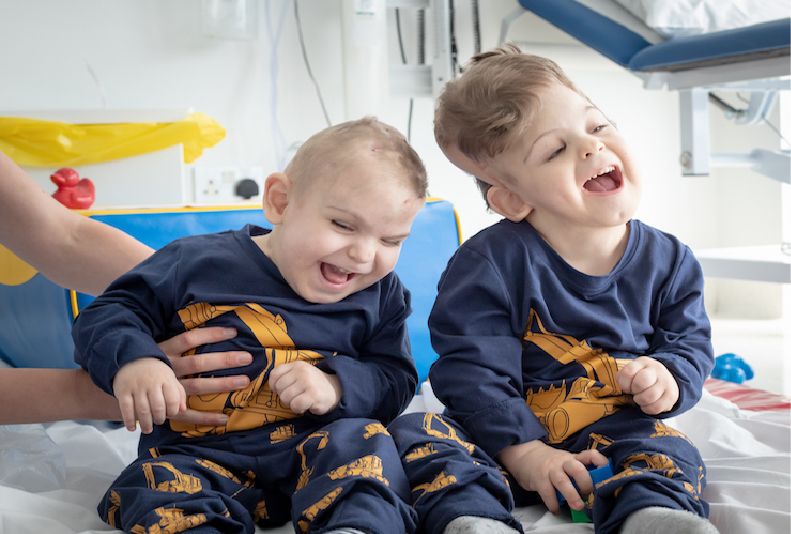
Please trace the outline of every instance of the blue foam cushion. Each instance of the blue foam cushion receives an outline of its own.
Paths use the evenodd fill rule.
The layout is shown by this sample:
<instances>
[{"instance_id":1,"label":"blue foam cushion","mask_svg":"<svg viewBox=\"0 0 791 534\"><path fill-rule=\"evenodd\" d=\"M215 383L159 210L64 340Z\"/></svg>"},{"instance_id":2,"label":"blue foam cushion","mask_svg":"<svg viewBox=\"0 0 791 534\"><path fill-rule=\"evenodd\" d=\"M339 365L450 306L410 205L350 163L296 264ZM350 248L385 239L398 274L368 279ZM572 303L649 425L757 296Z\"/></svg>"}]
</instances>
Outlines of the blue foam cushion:
<instances>
[{"instance_id":1,"label":"blue foam cushion","mask_svg":"<svg viewBox=\"0 0 791 534\"><path fill-rule=\"evenodd\" d=\"M72 318L69 294L38 273L29 281L18 286L0 286L0 313L4 319L0 323L0 356L9 364L20 367L73 367L73 347L70 332ZM427 377L429 367L436 357L431 347L427 324L427 319L435 298L438 279L459 243L459 234L453 206L448 201L434 200L428 202L415 219L411 235L404 244L396 271L406 287L411 290L413 311L408 321L411 344L421 381ZM159 248L178 237L240 228L249 223L270 227L259 208L157 211L151 210L123 210L91 214L93 218L120 229L153 248ZM89 295L76 294L79 309L93 300Z\"/></svg>"}]
</instances>

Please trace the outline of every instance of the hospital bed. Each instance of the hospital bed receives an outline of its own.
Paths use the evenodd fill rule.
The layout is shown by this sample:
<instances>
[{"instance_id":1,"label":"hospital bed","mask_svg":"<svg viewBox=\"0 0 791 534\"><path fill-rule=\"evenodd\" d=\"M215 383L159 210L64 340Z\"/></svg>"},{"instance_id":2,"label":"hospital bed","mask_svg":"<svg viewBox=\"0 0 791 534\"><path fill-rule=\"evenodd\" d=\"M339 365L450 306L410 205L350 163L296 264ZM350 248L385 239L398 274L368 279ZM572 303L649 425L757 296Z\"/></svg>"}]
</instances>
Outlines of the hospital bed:
<instances>
[{"instance_id":1,"label":"hospital bed","mask_svg":"<svg viewBox=\"0 0 791 534\"><path fill-rule=\"evenodd\" d=\"M791 452L788 399L731 383L709 380L701 403L671 423L688 435L701 450L708 467L708 484L703 496L710 502L712 519L723 534L763 534L789 532ZM0 533L18 534L59 533L89 533L111 531L96 515L96 504L114 478L136 455L138 434L107 422L66 421L45 425L0 426ZM28 366L71 366L71 353L58 353L71 345L68 328L72 315L88 302L89 298L64 291L36 273L25 282L12 286L0 284L0 348L7 363ZM428 368L436 356L429 343L426 319L432 305L439 276L460 241L458 224L452 204L434 199L419 213L395 270L412 291L413 314L409 323L411 343L421 379L426 379ZM246 223L266 224L258 208L208 208L171 211L151 210L115 212L94 212L91 216L123 229L155 248L182 235L237 228ZM539 505L516 510L526 531L538 533L592 533L590 524L571 523L568 515L554 516ZM409 411L442 410L425 381L410 407ZM27 352L31 339L51 348L49 352ZM60 354L63 359L35 360L33 354ZM291 533L289 525L262 532ZM27 312L19 307L26 301L34 303ZM36 313L26 319L10 320L26 313ZM57 403L57 392L41 392L48 395Z\"/></svg>"},{"instance_id":2,"label":"hospital bed","mask_svg":"<svg viewBox=\"0 0 791 534\"><path fill-rule=\"evenodd\" d=\"M787 151L754 150L747 154L710 154L708 109L709 95L716 91L736 91L750 93L750 106L735 118L735 123L748 124L766 118L776 98L777 91L791 89L789 53L791 42L791 8L788 3L747 0L728 2L713 0L686 1L669 0L518 0L519 6L502 20L500 42L506 42L513 22L529 11L643 79L646 88L678 90L680 99L681 164L685 176L708 175L711 166L749 165L760 173L785 183L791 183L791 154ZM697 19L700 27L681 27L680 21ZM743 8L738 10L728 7L736 4ZM739 26L752 20L760 22Z\"/></svg>"}]
</instances>

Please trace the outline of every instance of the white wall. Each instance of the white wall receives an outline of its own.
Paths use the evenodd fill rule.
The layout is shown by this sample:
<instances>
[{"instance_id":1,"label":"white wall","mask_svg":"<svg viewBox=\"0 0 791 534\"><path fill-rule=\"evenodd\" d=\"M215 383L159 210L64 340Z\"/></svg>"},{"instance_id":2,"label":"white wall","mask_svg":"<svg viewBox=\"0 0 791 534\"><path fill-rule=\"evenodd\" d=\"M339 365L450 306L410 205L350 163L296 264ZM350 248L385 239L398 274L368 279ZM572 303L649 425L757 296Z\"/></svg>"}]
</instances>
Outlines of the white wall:
<instances>
[{"instance_id":1,"label":"white wall","mask_svg":"<svg viewBox=\"0 0 791 534\"><path fill-rule=\"evenodd\" d=\"M196 165L249 167L262 166L267 172L281 168L288 147L326 125L314 89L306 73L298 42L291 0L258 1L258 36L251 40L232 41L209 37L202 32L202 2L191 0L0 0L0 109L180 109L190 107L212 116L227 128L227 138L205 153ZM526 49L555 58L588 95L620 126L639 156L647 177L644 198L637 217L675 234L695 248L778 241L781 207L776 183L742 173L693 179L679 176L678 96L673 92L644 90L639 80L528 13L516 21L508 38L523 43ZM333 123L345 119L341 0L298 0L308 55ZM434 144L432 133L433 101L429 98L415 98L411 140L429 169L431 194L452 200L459 211L465 237L498 219L486 210L472 179L450 166ZM718 307L755 316L777 316L780 300L778 286L748 287L747 294L757 290L762 304L747 305L742 287L723 280L709 284L709 309L716 312ZM725 124L713 113L717 147L777 142L764 126L737 129ZM502 17L516 8L514 0L489 0L481 3L482 48L496 46ZM408 98L392 96L370 112L406 132ZM472 54L469 3L457 0L460 61L464 62ZM399 61L392 18L388 24L390 61ZM283 20L276 56L273 52L273 32Z\"/></svg>"},{"instance_id":2,"label":"white wall","mask_svg":"<svg viewBox=\"0 0 791 534\"><path fill-rule=\"evenodd\" d=\"M0 86L0 105L4 109L73 108L137 108L174 109L192 107L215 118L229 130L226 139L203 156L206 163L264 164L274 168L275 156L272 152L270 112L270 46L265 24L267 10L276 21L281 10L287 9L279 54L280 121L287 140L298 140L323 126L323 119L305 74L296 42L294 21L290 1L274 0L260 3L259 38L242 42L205 37L201 28L201 2L192 0L76 0L64 3L57 0L33 0L29 2L2 0L0 4L0 40L4 52L0 58L3 80ZM340 118L342 97L338 2L311 1L303 20L316 75L321 79L331 116Z\"/></svg>"}]
</instances>

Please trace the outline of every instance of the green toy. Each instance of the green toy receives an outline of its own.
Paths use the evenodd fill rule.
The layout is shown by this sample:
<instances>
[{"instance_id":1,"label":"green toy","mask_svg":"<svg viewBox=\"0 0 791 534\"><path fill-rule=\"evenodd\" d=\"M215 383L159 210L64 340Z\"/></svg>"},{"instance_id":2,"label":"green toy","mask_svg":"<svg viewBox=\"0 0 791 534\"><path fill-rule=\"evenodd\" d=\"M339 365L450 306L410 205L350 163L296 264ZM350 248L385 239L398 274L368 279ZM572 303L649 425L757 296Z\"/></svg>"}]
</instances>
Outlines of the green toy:
<instances>
[{"instance_id":1,"label":"green toy","mask_svg":"<svg viewBox=\"0 0 791 534\"><path fill-rule=\"evenodd\" d=\"M606 465L599 467L593 465L588 467L589 474L593 482L594 487L600 482L613 476L613 465L611 459ZM592 522L585 510L578 510L570 509L570 511L572 522L579 523L588 523ZM567 502L560 492L557 492L558 501L561 506Z\"/></svg>"}]
</instances>

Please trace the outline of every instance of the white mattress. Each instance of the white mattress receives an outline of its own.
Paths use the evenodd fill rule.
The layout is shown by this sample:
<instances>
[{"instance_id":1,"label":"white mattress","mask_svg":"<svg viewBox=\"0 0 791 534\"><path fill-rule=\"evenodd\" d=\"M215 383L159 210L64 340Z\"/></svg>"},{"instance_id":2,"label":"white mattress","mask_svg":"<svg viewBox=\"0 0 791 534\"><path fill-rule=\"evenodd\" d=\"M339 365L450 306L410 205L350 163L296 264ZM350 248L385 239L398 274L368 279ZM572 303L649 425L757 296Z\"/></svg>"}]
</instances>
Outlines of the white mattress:
<instances>
[{"instance_id":1,"label":"white mattress","mask_svg":"<svg viewBox=\"0 0 791 534\"><path fill-rule=\"evenodd\" d=\"M640 35L650 43L655 44L674 37L699 34L744 27L772 20L788 17L791 13L791 2L787 0L576 0L581 4Z\"/></svg>"},{"instance_id":2,"label":"white mattress","mask_svg":"<svg viewBox=\"0 0 791 534\"><path fill-rule=\"evenodd\" d=\"M87 533L112 531L96 515L96 504L114 478L135 455L137 435L122 428L110 429L102 425L60 422L49 425L0 426L0 534ZM703 495L711 505L711 519L723 534L770 534L791 532L791 429L788 410L751 412L742 410L729 401L706 393L698 406L670 423L686 433L701 450L708 467L708 485ZM529 533L588 533L594 531L590 524L570 524L566 518L552 516L542 506L518 509L517 514ZM431 396L421 395L410 406L418 411L432 406ZM293 532L289 525L278 529L258 531L278 533Z\"/></svg>"},{"instance_id":3,"label":"white mattress","mask_svg":"<svg viewBox=\"0 0 791 534\"><path fill-rule=\"evenodd\" d=\"M764 22L791 16L791 3L787 0L613 0L652 29L666 37L700 34L749 26Z\"/></svg>"}]
</instances>

